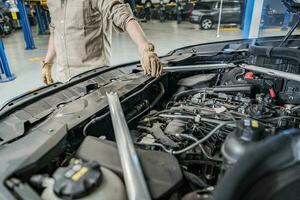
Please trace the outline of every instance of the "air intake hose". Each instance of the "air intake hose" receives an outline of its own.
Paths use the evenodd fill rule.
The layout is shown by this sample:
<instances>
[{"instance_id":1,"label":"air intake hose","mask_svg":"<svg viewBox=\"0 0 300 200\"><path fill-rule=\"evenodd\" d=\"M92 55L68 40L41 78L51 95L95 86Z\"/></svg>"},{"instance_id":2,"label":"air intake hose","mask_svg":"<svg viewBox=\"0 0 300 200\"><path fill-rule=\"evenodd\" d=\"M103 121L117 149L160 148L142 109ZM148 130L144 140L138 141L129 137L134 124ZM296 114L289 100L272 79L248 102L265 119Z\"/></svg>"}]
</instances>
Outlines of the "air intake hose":
<instances>
[{"instance_id":1,"label":"air intake hose","mask_svg":"<svg viewBox=\"0 0 300 200\"><path fill-rule=\"evenodd\" d=\"M258 143L254 148L249 149L237 162L230 170L226 172L223 178L217 187L214 193L214 200L239 200L245 198L244 194L245 195L255 183L257 181L264 176L290 166L294 164L300 160L300 130L292 129L291 130L285 131L276 136L270 138Z\"/></svg>"}]
</instances>

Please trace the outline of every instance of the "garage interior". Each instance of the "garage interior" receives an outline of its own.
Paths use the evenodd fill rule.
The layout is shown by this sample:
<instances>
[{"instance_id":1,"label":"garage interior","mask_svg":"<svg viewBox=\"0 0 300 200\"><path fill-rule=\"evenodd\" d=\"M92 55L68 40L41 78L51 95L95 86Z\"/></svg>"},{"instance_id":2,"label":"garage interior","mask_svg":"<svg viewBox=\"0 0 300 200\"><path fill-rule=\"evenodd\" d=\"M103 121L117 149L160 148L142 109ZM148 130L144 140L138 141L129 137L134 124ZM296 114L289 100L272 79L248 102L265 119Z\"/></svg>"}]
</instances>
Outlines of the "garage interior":
<instances>
[{"instance_id":1,"label":"garage interior","mask_svg":"<svg viewBox=\"0 0 300 200\"><path fill-rule=\"evenodd\" d=\"M0 200L205 200L299 200L300 193L300 0L0 0L0 186Z\"/></svg>"},{"instance_id":2,"label":"garage interior","mask_svg":"<svg viewBox=\"0 0 300 200\"><path fill-rule=\"evenodd\" d=\"M35 21L35 25L31 26L32 33L36 48L32 50L25 50L23 34L21 29L17 28L7 35L3 35L3 41L5 50L12 73L17 77L14 81L0 83L0 90L1 92L0 105L12 98L27 92L38 88L44 85L41 78L40 63L44 58L46 54L49 36L47 32L40 34L40 30L37 21L37 16L34 12L32 21ZM217 41L240 39L243 38L243 30L241 30L241 24L221 24L219 36L217 34L217 24L210 30L201 30L200 25L190 23L187 16L178 23L175 16L170 19L165 19L162 23L157 17L159 8L159 4L153 4L151 8L151 19L147 20L142 16L139 20L149 40L156 44L157 53L161 56L166 54L172 50L178 48L195 44L206 43ZM266 16L267 20L259 32L259 37L269 36L284 35L287 31L282 29L284 18L285 10L280 1L272 0L264 0L264 9L262 12L266 12L265 9L269 9L270 16ZM138 52L134 44L129 38L127 34L114 32L113 36L112 63L114 65L139 60ZM33 12L36 4L45 5L45 1L25 1L25 6ZM141 11L145 8L143 3L135 2ZM184 1L186 4L195 5L198 1ZM174 4L168 7L175 9ZM14 7L11 2L10 9ZM277 16L275 21L273 16ZM7 3L10 1L2 1ZM192 12L192 9L187 12ZM241 2L244 4L247 2ZM269 20L271 17L272 21Z\"/></svg>"}]
</instances>

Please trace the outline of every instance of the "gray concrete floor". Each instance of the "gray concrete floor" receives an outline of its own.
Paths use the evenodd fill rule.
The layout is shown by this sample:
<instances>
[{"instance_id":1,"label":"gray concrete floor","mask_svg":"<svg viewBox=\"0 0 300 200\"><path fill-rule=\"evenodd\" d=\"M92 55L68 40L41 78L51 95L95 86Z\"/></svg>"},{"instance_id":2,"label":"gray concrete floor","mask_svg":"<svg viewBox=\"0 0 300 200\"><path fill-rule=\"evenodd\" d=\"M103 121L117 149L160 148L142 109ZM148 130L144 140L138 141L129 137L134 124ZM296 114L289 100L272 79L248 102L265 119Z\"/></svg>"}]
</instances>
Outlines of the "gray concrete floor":
<instances>
[{"instance_id":1,"label":"gray concrete floor","mask_svg":"<svg viewBox=\"0 0 300 200\"><path fill-rule=\"evenodd\" d=\"M12 72L17 76L17 79L13 81L5 83L0 83L0 105L12 98L24 93L38 88L42 86L40 62L45 56L47 48L48 36L38 36L36 28L34 28L34 38L37 48L34 50L24 50L25 45L21 30L16 32L3 39L6 50L6 52ZM232 31L221 31L220 37L216 38L216 30L204 31L199 29L198 25L193 25L188 22L183 22L182 24L178 25L174 22L159 23L158 20L146 23L142 23L143 28L150 41L151 41L155 44L159 55L163 55L174 49L189 45L225 40L242 38L242 32L238 30ZM115 65L131 61L138 60L138 53L134 44L126 34L115 33L113 36L113 58L112 63ZM263 36L272 35L281 35L285 33L270 31L262 33Z\"/></svg>"}]
</instances>

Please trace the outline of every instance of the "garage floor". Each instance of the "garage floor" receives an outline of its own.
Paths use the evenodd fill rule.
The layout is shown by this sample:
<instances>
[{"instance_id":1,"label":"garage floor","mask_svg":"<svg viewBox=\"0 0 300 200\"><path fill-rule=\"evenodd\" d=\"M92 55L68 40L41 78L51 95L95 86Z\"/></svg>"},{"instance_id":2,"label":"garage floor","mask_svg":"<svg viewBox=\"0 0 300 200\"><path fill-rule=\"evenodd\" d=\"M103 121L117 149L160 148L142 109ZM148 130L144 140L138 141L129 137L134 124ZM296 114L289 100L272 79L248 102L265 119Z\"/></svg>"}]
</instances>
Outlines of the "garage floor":
<instances>
[{"instance_id":1,"label":"garage floor","mask_svg":"<svg viewBox=\"0 0 300 200\"><path fill-rule=\"evenodd\" d=\"M18 31L3 39L6 50L6 52L12 71L17 77L17 79L11 82L5 83L0 83L0 105L12 98L23 93L42 87L40 63L46 54L48 39L49 36L37 36L37 30L34 30L34 38L37 48L34 50L24 50L24 39L21 31ZM217 41L233 39L238 39L242 37L242 32L239 30L222 30L219 38L216 37L216 30L205 31L199 30L198 26L185 22L179 25L173 22L160 23L156 21L151 21L153 22L143 23L142 25L150 41L156 44L158 54L163 55L167 53L172 49L179 48L184 46L203 43ZM113 37L113 58L112 63L114 65L131 61L138 60L138 53L136 47L130 39L127 34L115 33ZM285 32L271 30L260 33L264 36L269 35L281 35Z\"/></svg>"}]
</instances>

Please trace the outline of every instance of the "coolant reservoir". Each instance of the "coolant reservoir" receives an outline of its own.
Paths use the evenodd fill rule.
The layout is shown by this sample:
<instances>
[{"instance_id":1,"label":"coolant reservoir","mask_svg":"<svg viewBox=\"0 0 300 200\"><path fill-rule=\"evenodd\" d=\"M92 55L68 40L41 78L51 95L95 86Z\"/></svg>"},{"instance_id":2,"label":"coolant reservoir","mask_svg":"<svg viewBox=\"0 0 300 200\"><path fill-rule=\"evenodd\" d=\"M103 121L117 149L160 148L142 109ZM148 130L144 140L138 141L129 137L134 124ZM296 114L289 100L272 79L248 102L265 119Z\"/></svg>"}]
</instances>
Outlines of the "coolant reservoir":
<instances>
[{"instance_id":1,"label":"coolant reservoir","mask_svg":"<svg viewBox=\"0 0 300 200\"><path fill-rule=\"evenodd\" d=\"M256 120L249 119L245 119L245 120L240 121L237 125L236 131L232 134L229 135L222 146L221 151L224 158L225 164L228 168L229 167L236 163L239 158L244 155L248 148L255 148L255 145L256 147L258 141L262 140L264 132L264 126L261 124Z\"/></svg>"},{"instance_id":2,"label":"coolant reservoir","mask_svg":"<svg viewBox=\"0 0 300 200\"><path fill-rule=\"evenodd\" d=\"M42 195L42 200L62 200L66 199L93 200L126 200L126 194L124 185L122 181L118 176L108 169L100 166L95 162L84 162L80 160L73 160L68 167L64 168L60 168L53 174L53 178L49 178L44 180L43 185L45 189Z\"/></svg>"}]
</instances>

